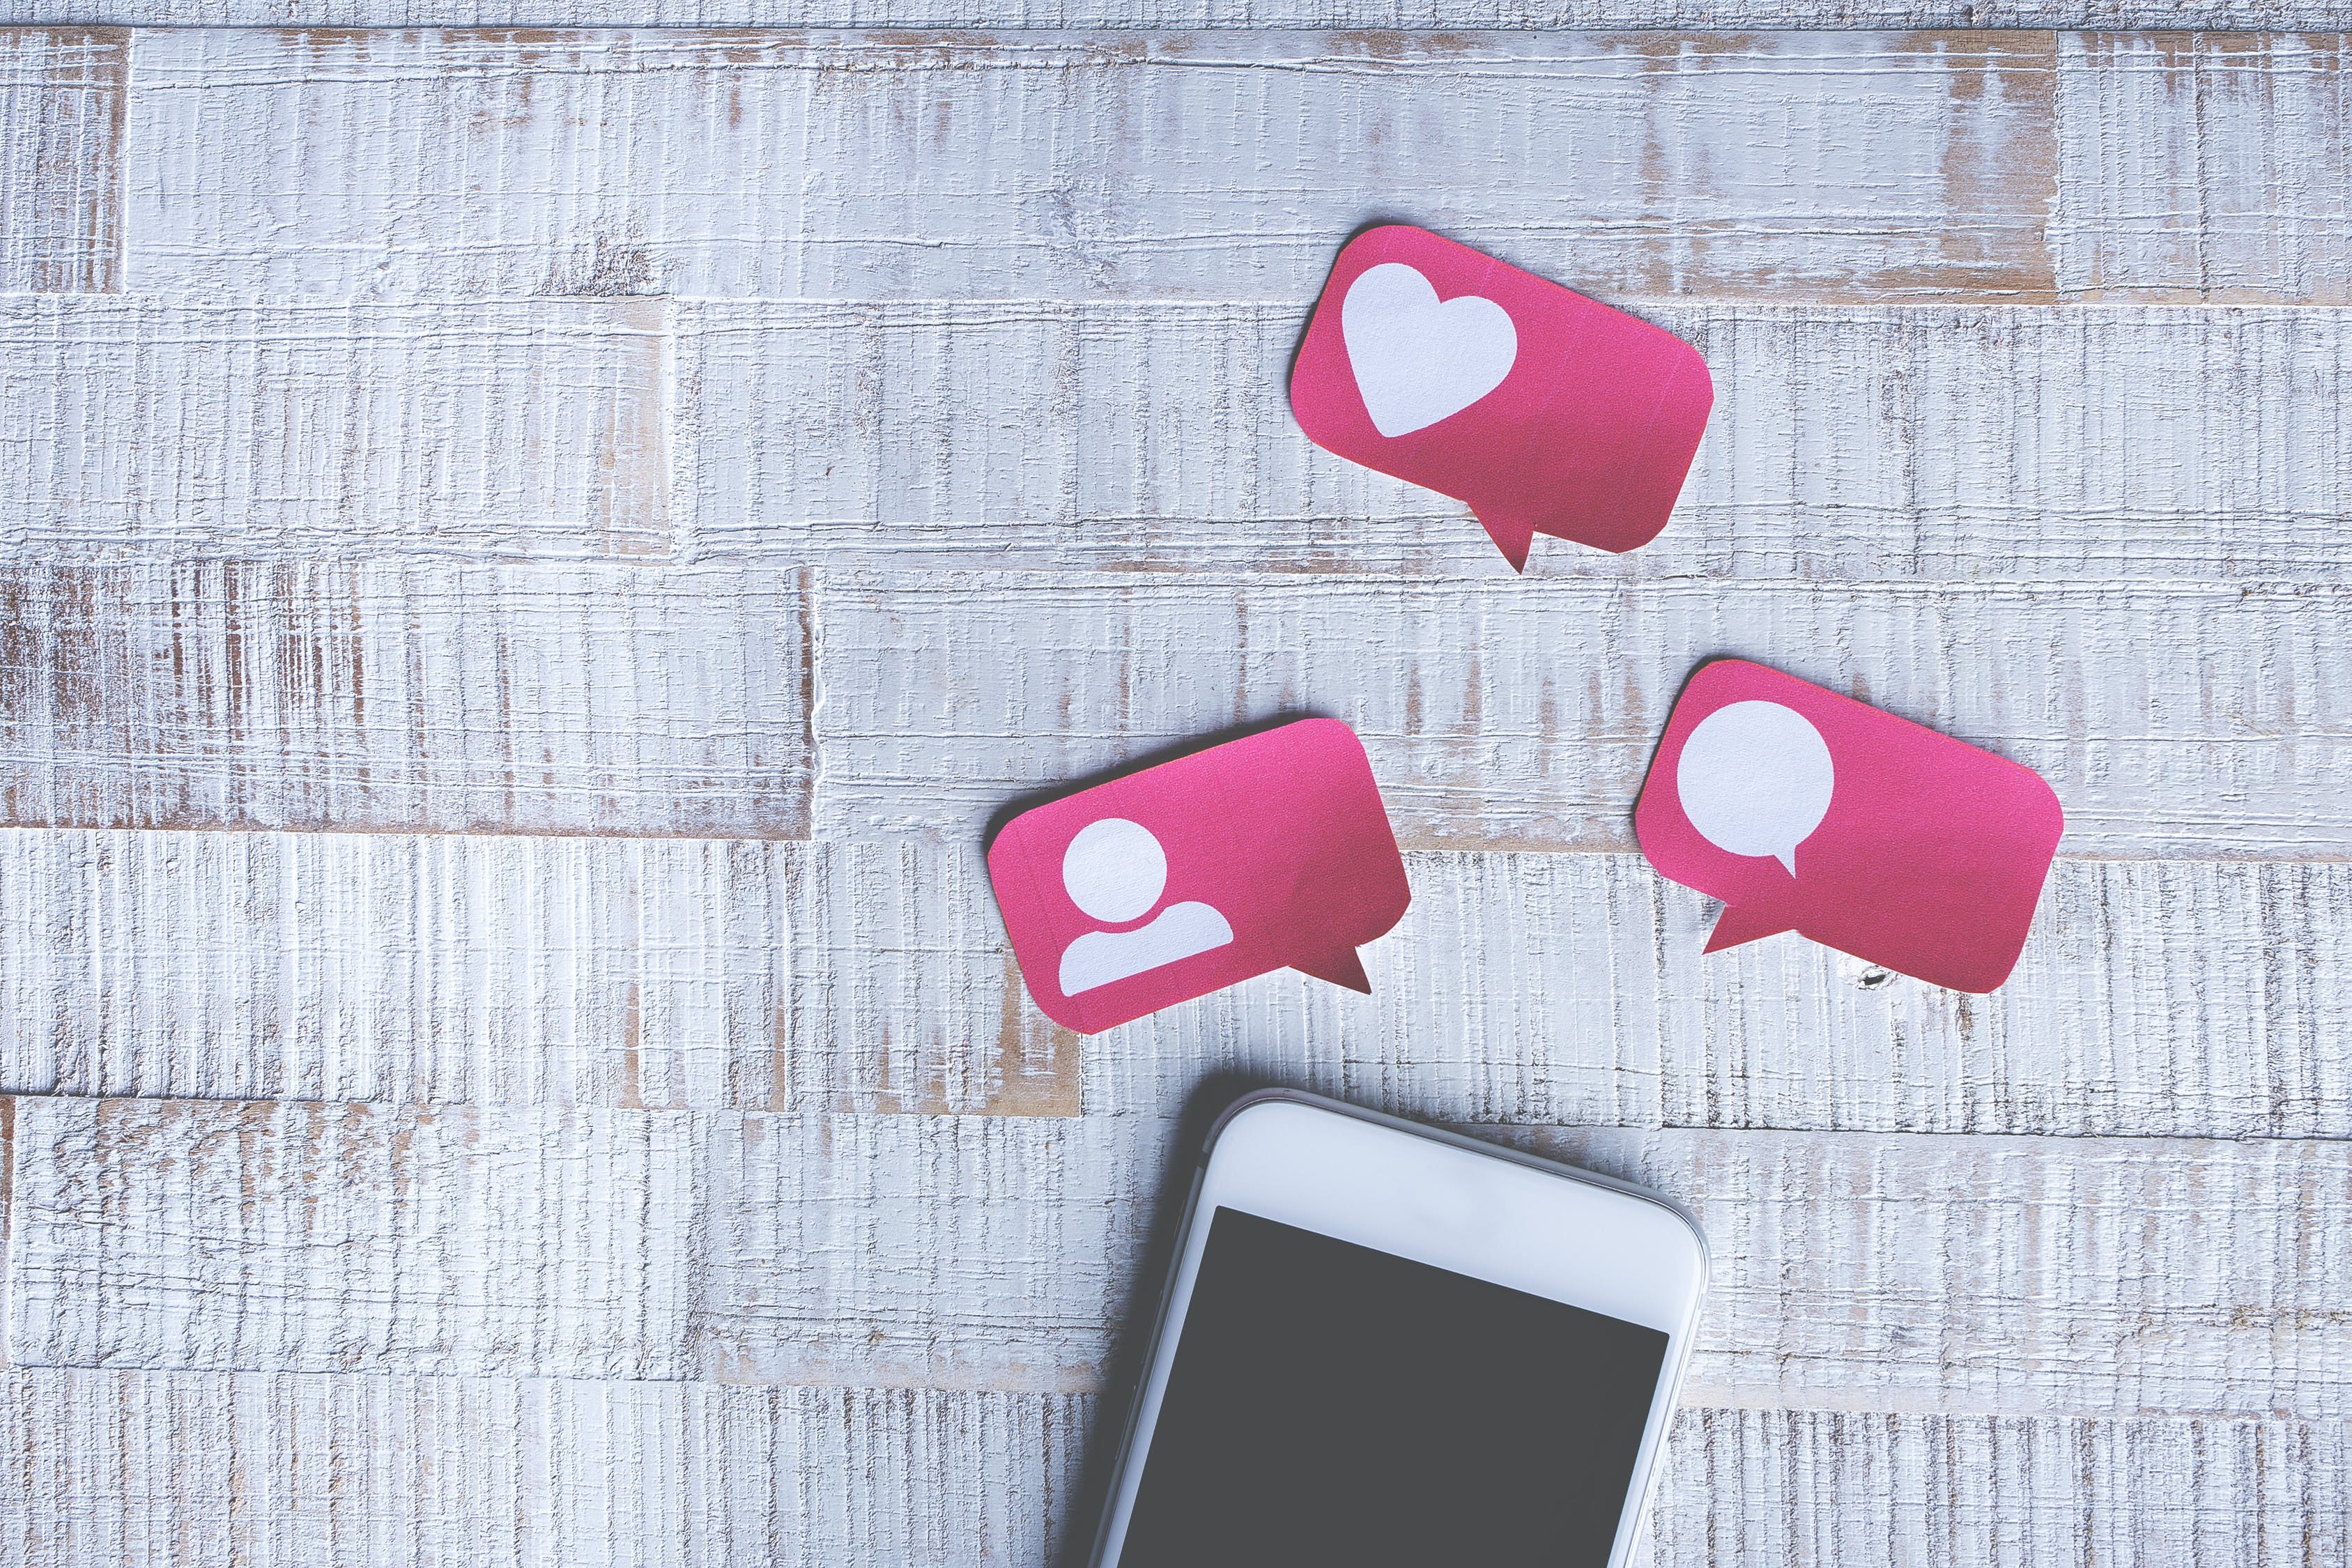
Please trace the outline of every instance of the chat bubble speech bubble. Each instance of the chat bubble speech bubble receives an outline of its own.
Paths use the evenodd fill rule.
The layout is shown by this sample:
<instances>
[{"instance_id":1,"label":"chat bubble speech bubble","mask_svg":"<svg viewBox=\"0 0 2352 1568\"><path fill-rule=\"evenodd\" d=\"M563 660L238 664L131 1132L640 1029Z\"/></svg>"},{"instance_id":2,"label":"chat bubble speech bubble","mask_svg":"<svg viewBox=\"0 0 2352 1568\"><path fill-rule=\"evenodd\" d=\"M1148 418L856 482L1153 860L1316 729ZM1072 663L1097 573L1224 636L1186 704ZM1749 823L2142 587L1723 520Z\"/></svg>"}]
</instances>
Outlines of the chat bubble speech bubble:
<instances>
[{"instance_id":1,"label":"chat bubble speech bubble","mask_svg":"<svg viewBox=\"0 0 2352 1568\"><path fill-rule=\"evenodd\" d=\"M991 879L1024 982L1038 1007L1057 1023L1088 1035L1285 966L1362 992L1370 986L1355 949L1392 930L1411 902L1403 864L1361 743L1345 723L1307 719L1202 751L1038 806L1009 821L988 849Z\"/></svg>"},{"instance_id":2,"label":"chat bubble speech bubble","mask_svg":"<svg viewBox=\"0 0 2352 1568\"><path fill-rule=\"evenodd\" d=\"M2049 784L2031 769L1779 671L1738 659L1702 667L1679 697L1635 809L1635 830L1644 855L1664 877L1722 900L1726 906L1706 947L1708 952L1787 931L1930 984L1979 994L2000 986L2018 960L2063 828L2063 810Z\"/></svg>"},{"instance_id":3,"label":"chat bubble speech bubble","mask_svg":"<svg viewBox=\"0 0 2352 1568\"><path fill-rule=\"evenodd\" d=\"M1676 793L1684 812L1703 837L1720 848L1743 857L1770 856L1796 876L1795 849L1821 825L1834 794L1834 765L1825 740L1804 716L1780 703L1751 700L1717 709L1696 726L1683 744L1676 769Z\"/></svg>"},{"instance_id":4,"label":"chat bubble speech bubble","mask_svg":"<svg viewBox=\"0 0 2352 1568\"><path fill-rule=\"evenodd\" d=\"M1523 570L1535 533L1549 534L1619 553L1649 542L1665 525L1695 456L1713 400L1711 378L1696 351L1662 330L1423 229L1387 225L1351 239L1336 260L1293 367L1289 395L1296 420L1312 441L1340 457L1466 502L1515 569Z\"/></svg>"}]
</instances>

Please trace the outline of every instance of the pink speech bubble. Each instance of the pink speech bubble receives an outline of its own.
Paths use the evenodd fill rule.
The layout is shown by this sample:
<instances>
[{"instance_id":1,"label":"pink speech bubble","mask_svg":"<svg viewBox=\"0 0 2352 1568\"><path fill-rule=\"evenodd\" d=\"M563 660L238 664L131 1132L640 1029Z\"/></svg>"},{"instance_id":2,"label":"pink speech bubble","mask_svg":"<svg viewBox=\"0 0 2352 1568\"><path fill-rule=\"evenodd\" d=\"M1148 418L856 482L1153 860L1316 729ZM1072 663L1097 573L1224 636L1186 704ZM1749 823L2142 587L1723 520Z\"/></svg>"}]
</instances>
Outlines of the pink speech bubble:
<instances>
[{"instance_id":1,"label":"pink speech bubble","mask_svg":"<svg viewBox=\"0 0 2352 1568\"><path fill-rule=\"evenodd\" d=\"M1635 826L1643 854L1663 875L1727 904L1706 948L1709 952L1788 930L1904 974L1964 992L1991 992L2007 979L2021 952L2064 823L2052 788L2032 770L1787 675L1747 661L1721 660L1701 668L1679 698L1636 806Z\"/></svg>"},{"instance_id":2,"label":"pink speech bubble","mask_svg":"<svg viewBox=\"0 0 2352 1568\"><path fill-rule=\"evenodd\" d=\"M1289 967L1361 992L1370 987L1355 949L1391 930L1411 902L1402 861L1361 744L1349 727L1334 720L1305 720L1206 750L1041 805L1011 820L987 852L992 881L1025 984L1040 1008L1057 1023L1088 1035L1276 969Z\"/></svg>"},{"instance_id":3,"label":"pink speech bubble","mask_svg":"<svg viewBox=\"0 0 2352 1568\"><path fill-rule=\"evenodd\" d=\"M1513 567L1523 571L1534 533L1547 533L1620 553L1649 542L1664 526L1695 455L1713 400L1711 379L1697 352L1667 332L1419 227L1392 226L1365 231L1338 257L1293 368L1289 393L1295 417L1312 441L1341 457L1467 502Z\"/></svg>"}]
</instances>

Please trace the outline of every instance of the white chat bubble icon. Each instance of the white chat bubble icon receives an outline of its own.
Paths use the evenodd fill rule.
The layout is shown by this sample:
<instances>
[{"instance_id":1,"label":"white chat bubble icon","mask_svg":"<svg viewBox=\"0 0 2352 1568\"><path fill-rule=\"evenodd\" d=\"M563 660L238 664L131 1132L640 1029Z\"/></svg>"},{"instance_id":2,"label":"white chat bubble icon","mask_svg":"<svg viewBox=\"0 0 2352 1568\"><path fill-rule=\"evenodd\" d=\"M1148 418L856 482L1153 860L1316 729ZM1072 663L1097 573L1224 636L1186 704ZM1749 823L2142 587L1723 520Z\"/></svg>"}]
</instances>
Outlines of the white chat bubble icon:
<instances>
[{"instance_id":1,"label":"white chat bubble icon","mask_svg":"<svg viewBox=\"0 0 2352 1568\"><path fill-rule=\"evenodd\" d=\"M1726 705L1703 720L1685 739L1676 771L1676 790L1686 818L1707 841L1733 855L1775 858L1795 877L1795 849L1820 826L1834 791L1834 766L1829 748L1817 729L1801 714L1781 703L1746 700Z\"/></svg>"}]
</instances>

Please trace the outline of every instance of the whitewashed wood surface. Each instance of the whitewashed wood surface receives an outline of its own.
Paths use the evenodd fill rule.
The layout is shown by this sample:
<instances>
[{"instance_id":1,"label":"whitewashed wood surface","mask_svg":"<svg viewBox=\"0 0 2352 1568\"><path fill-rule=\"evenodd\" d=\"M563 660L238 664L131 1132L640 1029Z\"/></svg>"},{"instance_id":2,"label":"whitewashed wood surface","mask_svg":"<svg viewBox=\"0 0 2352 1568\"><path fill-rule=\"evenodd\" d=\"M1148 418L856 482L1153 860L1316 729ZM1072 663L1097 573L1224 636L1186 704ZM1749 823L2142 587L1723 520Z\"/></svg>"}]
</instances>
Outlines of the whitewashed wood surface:
<instances>
[{"instance_id":1,"label":"whitewashed wood surface","mask_svg":"<svg viewBox=\"0 0 2352 1568\"><path fill-rule=\"evenodd\" d=\"M1715 1237L1719 1285L1643 1552L1656 1564L2334 1565L2352 1550L2352 80L2342 6L1430 0L847 0L794 7L695 1L5 2L0 58L0 1564L1045 1564L1083 1534L1166 1183L1204 1094L1282 1081L1452 1123L1656 1184L1698 1208ZM1630 800L1680 679L1712 654L1759 657L2035 765L2057 785L2071 827L2016 977L1990 997L1927 988L1790 937L1702 956L1713 909L1632 853ZM1702 348L1719 403L1674 526L1622 559L1547 540L1517 580L1458 508L1317 452L1286 416L1286 359L1337 243L1377 218L1426 222L1658 321ZM1371 997L1277 974L1085 1040L1026 1004L988 896L979 837L1008 800L1194 735L1286 712L1335 713L1364 733L1408 856L1414 907L1367 955Z\"/></svg>"}]
</instances>

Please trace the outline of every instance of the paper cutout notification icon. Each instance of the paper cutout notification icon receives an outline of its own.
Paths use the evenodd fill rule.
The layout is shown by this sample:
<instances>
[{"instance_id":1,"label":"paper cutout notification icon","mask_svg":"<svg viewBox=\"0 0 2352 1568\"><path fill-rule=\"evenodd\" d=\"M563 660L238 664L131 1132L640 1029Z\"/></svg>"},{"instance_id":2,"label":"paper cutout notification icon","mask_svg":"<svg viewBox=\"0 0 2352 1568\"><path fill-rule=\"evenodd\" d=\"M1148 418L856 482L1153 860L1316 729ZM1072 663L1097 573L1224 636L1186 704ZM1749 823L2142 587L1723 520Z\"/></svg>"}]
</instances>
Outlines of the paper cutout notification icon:
<instances>
[{"instance_id":1,"label":"paper cutout notification icon","mask_svg":"<svg viewBox=\"0 0 2352 1568\"><path fill-rule=\"evenodd\" d=\"M1706 948L1709 952L1788 930L1912 977L1965 992L1990 992L2004 982L2017 961L2063 828L2063 810L2049 784L2030 769L1797 679L1743 660L1708 663L1689 680L1675 709L1636 807L1635 826L1643 854L1663 875L1727 904Z\"/></svg>"},{"instance_id":2,"label":"paper cutout notification icon","mask_svg":"<svg viewBox=\"0 0 2352 1568\"><path fill-rule=\"evenodd\" d=\"M1391 225L1363 232L1339 252L1291 372L1290 401L1299 426L1314 442L1341 457L1467 502L1514 568L1523 570L1535 533L1551 534L1615 552L1646 544L1664 527L1694 458L1713 401L1712 382L1697 352L1662 330L1421 228Z\"/></svg>"},{"instance_id":3,"label":"paper cutout notification icon","mask_svg":"<svg viewBox=\"0 0 2352 1568\"><path fill-rule=\"evenodd\" d=\"M1391 930L1411 902L1403 865L1361 742L1339 721L1305 720L1213 747L1035 807L1007 823L987 852L991 879L1026 986L1042 1010L1057 1023L1088 1035L1285 966L1361 991L1370 988L1355 949Z\"/></svg>"}]
</instances>

